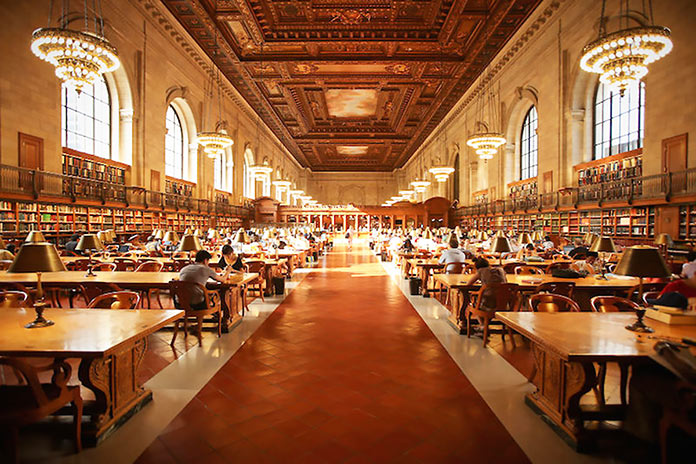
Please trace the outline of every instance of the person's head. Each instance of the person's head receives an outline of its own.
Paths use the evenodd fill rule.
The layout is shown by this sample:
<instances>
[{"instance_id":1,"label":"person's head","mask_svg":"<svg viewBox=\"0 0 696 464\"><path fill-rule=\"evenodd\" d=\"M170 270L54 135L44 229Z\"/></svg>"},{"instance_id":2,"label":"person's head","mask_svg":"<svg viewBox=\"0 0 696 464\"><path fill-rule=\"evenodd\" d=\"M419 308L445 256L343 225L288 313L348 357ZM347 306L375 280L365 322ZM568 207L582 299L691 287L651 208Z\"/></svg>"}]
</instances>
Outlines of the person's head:
<instances>
[{"instance_id":1,"label":"person's head","mask_svg":"<svg viewBox=\"0 0 696 464\"><path fill-rule=\"evenodd\" d=\"M196 263L208 265L209 262L212 257L212 256L208 251L204 250L200 250L196 253L195 257L195 261Z\"/></svg>"},{"instance_id":2,"label":"person's head","mask_svg":"<svg viewBox=\"0 0 696 464\"><path fill-rule=\"evenodd\" d=\"M696 259L696 251L690 251L687 255L687 261L690 262L695 261Z\"/></svg>"},{"instance_id":3,"label":"person's head","mask_svg":"<svg viewBox=\"0 0 696 464\"><path fill-rule=\"evenodd\" d=\"M80 237L79 234L73 234L70 239L70 241L78 241Z\"/></svg>"},{"instance_id":4,"label":"person's head","mask_svg":"<svg viewBox=\"0 0 696 464\"><path fill-rule=\"evenodd\" d=\"M525 245L526 250L529 251L533 251L534 249L534 245L531 243L529 243Z\"/></svg>"},{"instance_id":5,"label":"person's head","mask_svg":"<svg viewBox=\"0 0 696 464\"><path fill-rule=\"evenodd\" d=\"M591 263L595 261L598 257L598 253L596 252L591 251L589 252L588 252L585 260L587 261L585 262Z\"/></svg>"},{"instance_id":6,"label":"person's head","mask_svg":"<svg viewBox=\"0 0 696 464\"><path fill-rule=\"evenodd\" d=\"M579 247L583 245L583 242L581 238L575 238L574 241L574 245L577 247Z\"/></svg>"},{"instance_id":7,"label":"person's head","mask_svg":"<svg viewBox=\"0 0 696 464\"><path fill-rule=\"evenodd\" d=\"M221 251L222 255L226 257L227 258L233 258L234 256L234 249L229 245L227 244L222 247Z\"/></svg>"},{"instance_id":8,"label":"person's head","mask_svg":"<svg viewBox=\"0 0 696 464\"><path fill-rule=\"evenodd\" d=\"M452 236L449 241L449 246L452 248L457 248L459 247L459 243L458 239L454 236Z\"/></svg>"},{"instance_id":9,"label":"person's head","mask_svg":"<svg viewBox=\"0 0 696 464\"><path fill-rule=\"evenodd\" d=\"M16 246L13 244L11 243L6 245L6 250L14 254L15 252Z\"/></svg>"},{"instance_id":10,"label":"person's head","mask_svg":"<svg viewBox=\"0 0 696 464\"><path fill-rule=\"evenodd\" d=\"M544 241L549 242L547 241L551 241L550 236L549 237L548 235L544 237Z\"/></svg>"},{"instance_id":11,"label":"person's head","mask_svg":"<svg viewBox=\"0 0 696 464\"><path fill-rule=\"evenodd\" d=\"M474 267L477 269L485 268L489 267L489 263L487 259L483 257L480 256L475 259L474 263Z\"/></svg>"}]
</instances>

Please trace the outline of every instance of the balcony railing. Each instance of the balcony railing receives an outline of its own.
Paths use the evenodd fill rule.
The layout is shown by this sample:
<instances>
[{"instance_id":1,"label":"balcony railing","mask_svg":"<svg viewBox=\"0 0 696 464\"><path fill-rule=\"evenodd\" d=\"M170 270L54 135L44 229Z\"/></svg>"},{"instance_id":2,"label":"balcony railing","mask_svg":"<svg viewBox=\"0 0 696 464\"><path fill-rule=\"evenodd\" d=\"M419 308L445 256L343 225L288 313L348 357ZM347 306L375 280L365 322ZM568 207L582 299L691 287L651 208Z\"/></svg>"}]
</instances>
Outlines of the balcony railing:
<instances>
[{"instance_id":1,"label":"balcony railing","mask_svg":"<svg viewBox=\"0 0 696 464\"><path fill-rule=\"evenodd\" d=\"M197 199L179 195L148 190L140 187L127 186L78 177L6 165L0 165L0 193L7 193L28 195L35 199L46 197L69 198L73 203L79 200L116 203L122 203L126 206L134 207L170 209L186 212L206 214L214 213L221 215L249 218L253 216L253 212L249 207L226 204L218 204L205 199Z\"/></svg>"},{"instance_id":2,"label":"balcony railing","mask_svg":"<svg viewBox=\"0 0 696 464\"><path fill-rule=\"evenodd\" d=\"M630 204L638 200L660 200L669 201L675 197L696 194L696 167L685 171L675 172L607 182L585 186L564 188L556 192L536 195L513 199L497 200L490 203L473 205L460 208L457 212L457 216L477 216L494 214L498 215L508 213L520 213L565 208L573 208L583 205L595 204L600 206L606 202L613 202L624 201Z\"/></svg>"}]
</instances>

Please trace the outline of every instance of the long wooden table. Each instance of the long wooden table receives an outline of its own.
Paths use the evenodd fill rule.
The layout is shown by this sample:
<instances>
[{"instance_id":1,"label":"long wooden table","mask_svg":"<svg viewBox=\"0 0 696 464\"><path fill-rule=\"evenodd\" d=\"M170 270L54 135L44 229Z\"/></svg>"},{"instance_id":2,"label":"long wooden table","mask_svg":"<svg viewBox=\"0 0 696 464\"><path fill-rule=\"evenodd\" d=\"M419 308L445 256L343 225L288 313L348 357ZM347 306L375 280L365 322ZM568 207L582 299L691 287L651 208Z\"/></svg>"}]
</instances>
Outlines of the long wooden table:
<instances>
[{"instance_id":1,"label":"long wooden table","mask_svg":"<svg viewBox=\"0 0 696 464\"><path fill-rule=\"evenodd\" d=\"M558 278L547 274L539 275L523 275L507 274L507 282L517 284L522 292L530 292L543 283L554 282L573 282L575 286L575 291L610 294L617 290L627 291L639 284L639 278L609 276L606 280L591 276L575 279ZM478 282L470 286L468 283L473 274L435 274L433 279L446 287L457 291L456 295L479 288L481 284ZM448 320L461 334L466 330L463 314L464 308L458 303L459 297L452 302L452 311ZM465 297L460 300L466 301Z\"/></svg>"},{"instance_id":2,"label":"long wooden table","mask_svg":"<svg viewBox=\"0 0 696 464\"><path fill-rule=\"evenodd\" d=\"M61 271L42 273L42 283L48 286L72 288L85 283L112 284L122 289L142 290L155 289L168 289L170 280L178 280L179 272L131 272L119 271L109 272L97 271L95 276L86 277L84 271ZM226 305L223 309L225 322L223 322L229 330L241 322L241 317L238 313L237 309L240 303L245 305L245 296L242 292L244 286L258 277L258 273L244 273L246 274L232 275L225 283L209 280L208 287L212 289L219 289ZM0 283L17 283L27 286L34 286L37 282L37 275L33 273L14 273L0 272ZM233 288L237 288L235 292L228 291Z\"/></svg>"},{"instance_id":3,"label":"long wooden table","mask_svg":"<svg viewBox=\"0 0 696 464\"><path fill-rule=\"evenodd\" d=\"M631 364L656 356L653 347L660 337L677 338L696 338L696 326L669 325L646 318L645 323L655 330L655 334L638 334L624 328L636 320L636 315L627 313L560 313L498 312L496 318L531 341L536 371L533 383L537 390L527 395L526 400L529 405L546 415L559 431L579 450L587 449L593 442L592 434L585 428L585 422L591 420L614 420L622 417L624 411L621 405L588 406L580 405L580 398L598 384L594 362L615 362Z\"/></svg>"},{"instance_id":4,"label":"long wooden table","mask_svg":"<svg viewBox=\"0 0 696 464\"><path fill-rule=\"evenodd\" d=\"M78 377L82 384L94 393L95 399L85 403L85 414L91 416L89 423L83 426L84 442L89 445L95 445L152 399L152 392L139 385L137 372L147 348L147 336L182 316L183 310L151 310L47 309L44 316L56 323L52 326L38 329L25 329L23 325L35 319L34 311L30 309L4 309L0 314L0 355L7 356L65 358L80 358Z\"/></svg>"}]
</instances>

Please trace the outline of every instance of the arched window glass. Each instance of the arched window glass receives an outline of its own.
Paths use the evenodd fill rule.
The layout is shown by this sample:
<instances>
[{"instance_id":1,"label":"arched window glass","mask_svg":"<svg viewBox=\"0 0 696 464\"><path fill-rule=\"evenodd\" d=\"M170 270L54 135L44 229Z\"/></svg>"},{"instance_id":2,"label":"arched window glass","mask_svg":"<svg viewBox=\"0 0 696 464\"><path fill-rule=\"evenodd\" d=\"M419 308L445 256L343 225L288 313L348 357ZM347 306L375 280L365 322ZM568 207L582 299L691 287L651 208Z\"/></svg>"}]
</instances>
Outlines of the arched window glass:
<instances>
[{"instance_id":1,"label":"arched window glass","mask_svg":"<svg viewBox=\"0 0 696 464\"><path fill-rule=\"evenodd\" d=\"M165 172L167 176L183 179L184 140L182 127L180 119L176 111L172 105L169 105L166 114L165 158Z\"/></svg>"},{"instance_id":2,"label":"arched window glass","mask_svg":"<svg viewBox=\"0 0 696 464\"><path fill-rule=\"evenodd\" d=\"M243 175L243 181L244 183L243 188L244 196L248 198L254 199L256 196L256 179L250 174L249 168L253 163L253 155L250 149L248 147L244 154Z\"/></svg>"},{"instance_id":3,"label":"arched window glass","mask_svg":"<svg viewBox=\"0 0 696 464\"><path fill-rule=\"evenodd\" d=\"M71 86L62 85L61 91L62 111L61 127L63 147L105 158L111 158L111 100L107 86L103 78L98 80L92 85L85 85L79 95Z\"/></svg>"},{"instance_id":4,"label":"arched window glass","mask_svg":"<svg viewBox=\"0 0 696 464\"><path fill-rule=\"evenodd\" d=\"M525 116L522 126L520 153L520 180L532 178L538 176L538 138L537 134L538 120L537 109L533 105Z\"/></svg>"},{"instance_id":5,"label":"arched window glass","mask_svg":"<svg viewBox=\"0 0 696 464\"><path fill-rule=\"evenodd\" d=\"M601 83L598 86L595 101L594 124L594 149L593 154L595 160L643 147L644 129L645 95L645 84L641 81L639 85L631 85L625 91L623 96Z\"/></svg>"}]
</instances>

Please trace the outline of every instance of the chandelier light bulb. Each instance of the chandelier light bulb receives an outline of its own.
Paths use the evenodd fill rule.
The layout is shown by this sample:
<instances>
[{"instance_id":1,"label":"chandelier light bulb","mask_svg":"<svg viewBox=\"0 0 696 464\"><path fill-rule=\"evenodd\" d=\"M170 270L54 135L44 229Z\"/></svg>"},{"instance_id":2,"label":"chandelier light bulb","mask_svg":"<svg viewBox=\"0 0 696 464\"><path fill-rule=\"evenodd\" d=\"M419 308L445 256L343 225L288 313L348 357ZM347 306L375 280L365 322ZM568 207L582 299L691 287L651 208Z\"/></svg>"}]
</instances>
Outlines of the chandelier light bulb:
<instances>
[{"instance_id":1,"label":"chandelier light bulb","mask_svg":"<svg viewBox=\"0 0 696 464\"><path fill-rule=\"evenodd\" d=\"M203 149L203 150L209 158L215 158L224 154L225 149L231 146L234 142L232 138L228 135L224 129L217 132L202 132L197 135L197 142Z\"/></svg>"},{"instance_id":2,"label":"chandelier light bulb","mask_svg":"<svg viewBox=\"0 0 696 464\"><path fill-rule=\"evenodd\" d=\"M468 138L466 142L468 146L474 148L476 153L480 159L487 160L492 159L497 152L499 147L506 143L506 139L501 134L495 133L479 133Z\"/></svg>"}]
</instances>

